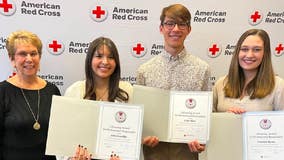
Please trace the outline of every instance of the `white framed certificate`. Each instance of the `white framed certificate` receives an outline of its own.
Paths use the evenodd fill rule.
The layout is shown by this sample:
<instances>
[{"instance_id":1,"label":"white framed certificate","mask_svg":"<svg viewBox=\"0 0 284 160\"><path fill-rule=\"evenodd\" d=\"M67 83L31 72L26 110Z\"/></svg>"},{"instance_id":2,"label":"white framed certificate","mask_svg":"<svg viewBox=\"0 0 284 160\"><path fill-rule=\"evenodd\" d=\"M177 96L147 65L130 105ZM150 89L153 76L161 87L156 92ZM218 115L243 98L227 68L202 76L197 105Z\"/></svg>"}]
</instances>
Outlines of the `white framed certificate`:
<instances>
[{"instance_id":1,"label":"white framed certificate","mask_svg":"<svg viewBox=\"0 0 284 160\"><path fill-rule=\"evenodd\" d=\"M137 85L134 85L133 96L133 102L139 104L144 104L144 112L143 133L143 137L148 136L157 136L160 141L179 143L188 143L188 142L196 139L200 142L205 144L209 137L209 128L210 116L212 105L212 91L174 91L164 90L156 88ZM189 100L194 100L190 103Z\"/></svg>"},{"instance_id":2,"label":"white framed certificate","mask_svg":"<svg viewBox=\"0 0 284 160\"><path fill-rule=\"evenodd\" d=\"M210 116L212 108L212 92L204 91L170 91L170 108L169 135L169 140L175 142L181 142L186 143L192 141L196 139L201 143L205 144L209 137L209 132Z\"/></svg>"},{"instance_id":3,"label":"white framed certificate","mask_svg":"<svg viewBox=\"0 0 284 160\"><path fill-rule=\"evenodd\" d=\"M139 160L141 144L141 140L143 120L143 105L120 103L104 102L88 100L59 96L53 96L52 103L49 126L46 149L46 155L69 156L74 156L75 148L80 144L87 148L91 152L93 156L92 158L101 159L107 159L111 156L112 151L117 154L123 159L128 160Z\"/></svg>"},{"instance_id":4,"label":"white framed certificate","mask_svg":"<svg viewBox=\"0 0 284 160\"><path fill-rule=\"evenodd\" d=\"M284 112L282 111L266 111L264 112L248 112L243 115L243 135L244 149L243 160L278 160L283 158L284 156Z\"/></svg>"},{"instance_id":5,"label":"white framed certificate","mask_svg":"<svg viewBox=\"0 0 284 160\"><path fill-rule=\"evenodd\" d=\"M143 113L140 108L130 105L119 104L113 105L113 103L104 103L99 106L101 107L100 114L101 118L100 119L98 130L98 140L97 155L102 158L109 157L109 153L113 151L121 157L126 160L135 160L135 159L139 160L140 153L141 139L142 133Z\"/></svg>"}]
</instances>

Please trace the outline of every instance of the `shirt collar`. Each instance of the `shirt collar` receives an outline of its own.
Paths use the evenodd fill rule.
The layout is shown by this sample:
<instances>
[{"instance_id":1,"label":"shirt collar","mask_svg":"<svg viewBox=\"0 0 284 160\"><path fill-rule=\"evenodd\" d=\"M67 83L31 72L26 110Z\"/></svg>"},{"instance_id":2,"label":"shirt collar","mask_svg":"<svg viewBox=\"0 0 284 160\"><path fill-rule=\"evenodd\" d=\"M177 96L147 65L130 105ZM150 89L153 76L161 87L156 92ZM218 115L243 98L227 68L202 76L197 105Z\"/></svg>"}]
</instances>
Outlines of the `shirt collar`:
<instances>
[{"instance_id":1,"label":"shirt collar","mask_svg":"<svg viewBox=\"0 0 284 160\"><path fill-rule=\"evenodd\" d=\"M186 53L186 49L184 48L181 52L176 55L178 56L173 56L165 50L164 51L162 54L162 56L168 60L169 61L175 61L180 59L184 57Z\"/></svg>"}]
</instances>

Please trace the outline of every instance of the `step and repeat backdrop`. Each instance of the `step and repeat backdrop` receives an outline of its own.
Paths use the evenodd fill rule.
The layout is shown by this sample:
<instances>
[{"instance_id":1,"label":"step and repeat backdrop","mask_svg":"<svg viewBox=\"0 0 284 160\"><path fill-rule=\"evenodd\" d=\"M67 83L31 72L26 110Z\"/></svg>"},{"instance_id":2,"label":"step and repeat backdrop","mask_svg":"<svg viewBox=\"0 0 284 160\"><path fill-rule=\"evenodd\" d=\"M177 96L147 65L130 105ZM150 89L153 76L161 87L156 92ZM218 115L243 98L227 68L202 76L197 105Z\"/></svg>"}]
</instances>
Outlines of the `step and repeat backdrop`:
<instances>
[{"instance_id":1,"label":"step and repeat backdrop","mask_svg":"<svg viewBox=\"0 0 284 160\"><path fill-rule=\"evenodd\" d=\"M91 41L100 36L110 37L116 44L118 48L120 56L122 71L122 79L130 82L134 84L136 80L135 73L138 66L153 57L161 53L163 46L163 38L159 31L159 26L160 22L159 18L162 8L174 3L180 3L186 6L190 11L192 15L192 30L185 43L186 48L193 54L198 56L206 61L210 64L212 71L211 80L213 84L219 77L227 73L229 65L235 45L240 35L245 31L251 28L260 28L265 30L269 33L271 40L272 58L275 71L279 76L284 77L284 55L284 0L278 0L263 1L255 0L240 0L236 1L230 0L207 0L203 1L197 0L145 0L141 1L133 0L86 0L82 1L68 0L0 0L0 73L0 81L4 80L15 74L7 54L5 43L8 35L12 32L18 30L28 30L37 34L41 39L43 43L43 55L41 61L41 66L39 76L57 85L63 94L67 87L75 81L84 79L84 63L87 49Z\"/></svg>"}]
</instances>

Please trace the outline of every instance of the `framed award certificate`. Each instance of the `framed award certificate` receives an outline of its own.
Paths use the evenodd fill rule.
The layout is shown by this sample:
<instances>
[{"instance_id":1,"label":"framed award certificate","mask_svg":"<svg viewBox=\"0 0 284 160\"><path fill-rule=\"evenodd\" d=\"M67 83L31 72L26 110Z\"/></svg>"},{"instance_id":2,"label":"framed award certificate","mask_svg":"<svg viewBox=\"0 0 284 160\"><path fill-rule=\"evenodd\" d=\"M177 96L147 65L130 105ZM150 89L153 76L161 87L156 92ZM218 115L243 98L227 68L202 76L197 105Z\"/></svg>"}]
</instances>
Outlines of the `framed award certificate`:
<instances>
[{"instance_id":1,"label":"framed award certificate","mask_svg":"<svg viewBox=\"0 0 284 160\"><path fill-rule=\"evenodd\" d=\"M113 103L104 103L99 106L101 107L100 114L101 117L99 122L97 139L98 145L96 153L102 158L109 157L109 153L113 151L117 154L124 159L129 160L135 159L139 160L141 143L142 127L143 120L142 119L143 114L141 108L137 106L130 105L120 104L113 105Z\"/></svg>"},{"instance_id":2,"label":"framed award certificate","mask_svg":"<svg viewBox=\"0 0 284 160\"><path fill-rule=\"evenodd\" d=\"M197 139L201 143L205 144L209 137L209 129L210 117L212 105L212 92L200 91L185 92L183 91L172 91L170 94L169 131L169 140L173 142L183 142L187 143L189 141Z\"/></svg>"},{"instance_id":3,"label":"framed award certificate","mask_svg":"<svg viewBox=\"0 0 284 160\"><path fill-rule=\"evenodd\" d=\"M205 144L209 138L209 128L210 116L212 105L212 91L172 91L159 89L157 88L134 85L133 98L133 102L137 104L144 104L144 109L143 136L156 136L162 141L180 143L187 143L197 139L201 143Z\"/></svg>"},{"instance_id":4,"label":"framed award certificate","mask_svg":"<svg viewBox=\"0 0 284 160\"><path fill-rule=\"evenodd\" d=\"M243 160L278 160L283 158L284 156L284 112L282 111L267 111L263 112L248 112L244 114L243 119L243 130L244 152L243 156L244 156Z\"/></svg>"},{"instance_id":5,"label":"framed award certificate","mask_svg":"<svg viewBox=\"0 0 284 160\"><path fill-rule=\"evenodd\" d=\"M46 150L47 155L69 156L73 156L76 146L81 145L87 148L91 152L93 156L92 158L101 159L108 159L113 151L115 153L125 160L139 160L141 144L141 140L143 120L143 106L141 105L95 101L58 96L53 96L48 134Z\"/></svg>"}]
</instances>

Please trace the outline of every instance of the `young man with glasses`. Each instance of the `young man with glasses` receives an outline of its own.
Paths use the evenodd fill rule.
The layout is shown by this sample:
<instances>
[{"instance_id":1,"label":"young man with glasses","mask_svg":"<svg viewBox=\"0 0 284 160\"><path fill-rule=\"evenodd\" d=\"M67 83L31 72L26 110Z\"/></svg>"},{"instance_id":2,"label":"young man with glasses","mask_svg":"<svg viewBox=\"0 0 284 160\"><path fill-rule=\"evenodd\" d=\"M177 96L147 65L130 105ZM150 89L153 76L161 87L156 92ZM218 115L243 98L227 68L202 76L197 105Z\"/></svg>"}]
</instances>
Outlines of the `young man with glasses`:
<instances>
[{"instance_id":1,"label":"young man with glasses","mask_svg":"<svg viewBox=\"0 0 284 160\"><path fill-rule=\"evenodd\" d=\"M139 67L137 73L137 84L169 90L188 91L202 91L211 90L211 86L209 81L210 73L209 65L204 61L188 52L184 46L184 42L191 30L191 15L188 9L184 6L180 4L173 4L163 9L160 18L161 21L160 26L160 32L164 37L164 51ZM198 141L188 142L188 144L178 143L159 142L159 137L153 136L143 137L143 144L144 160L198 160L198 154L204 150L205 146L199 143Z\"/></svg>"}]
</instances>

